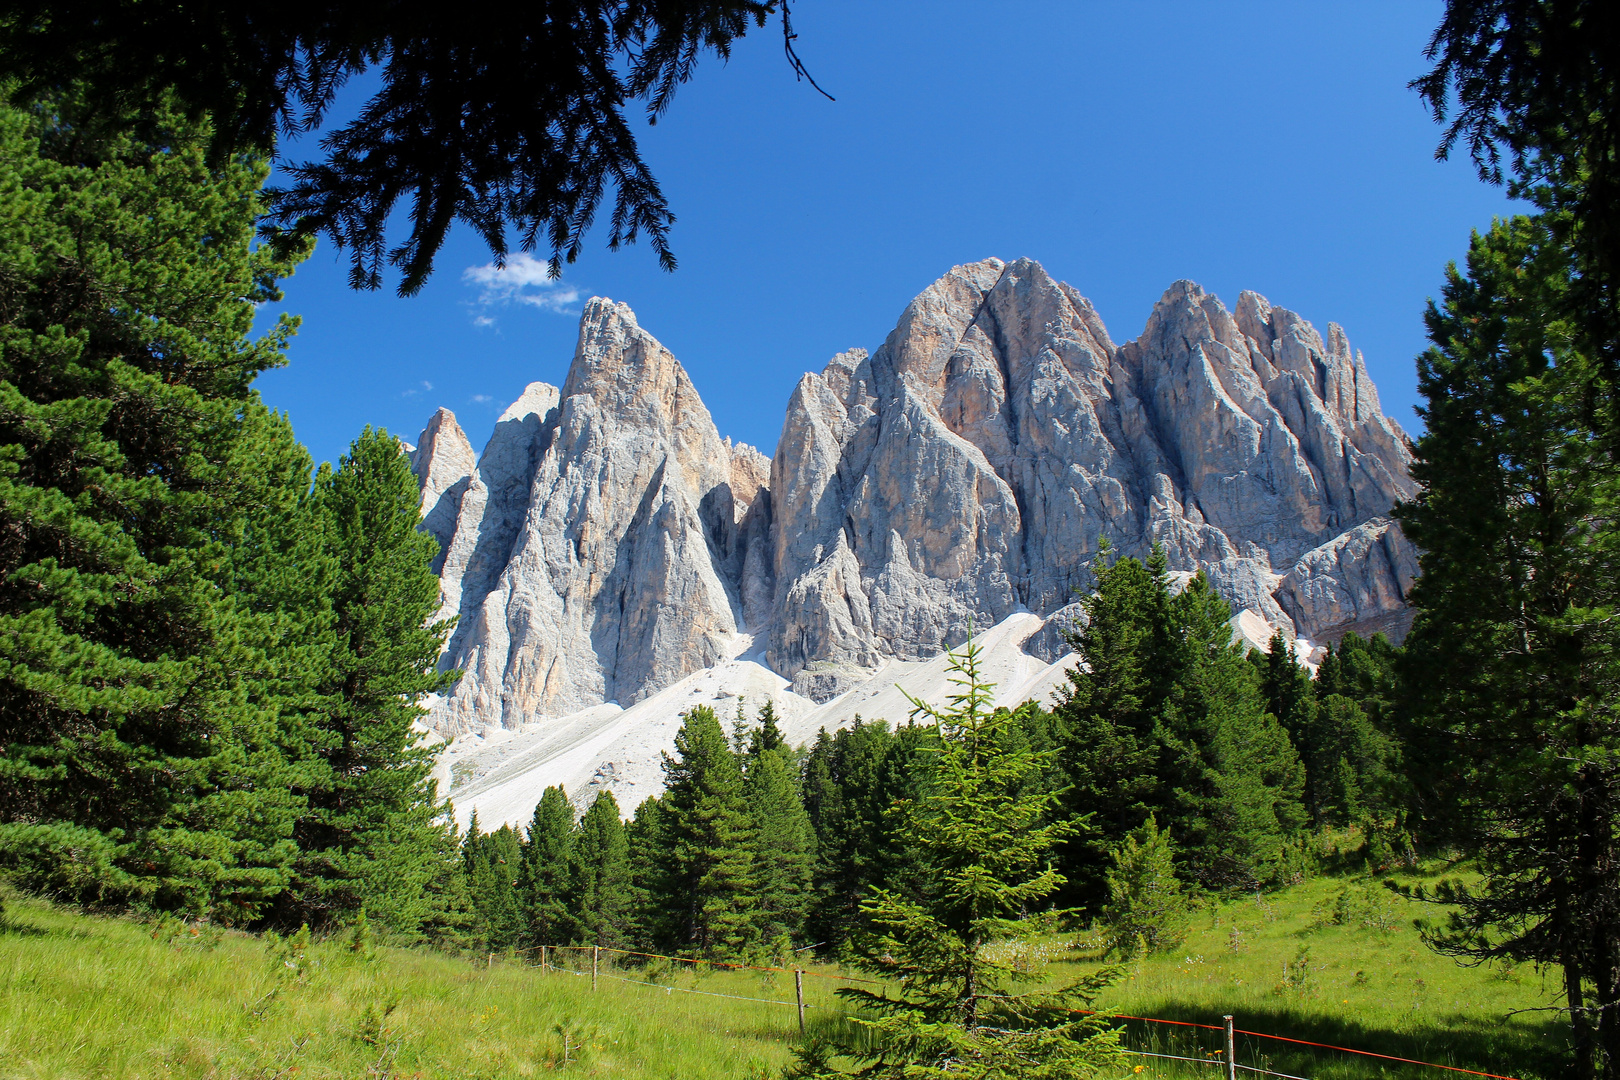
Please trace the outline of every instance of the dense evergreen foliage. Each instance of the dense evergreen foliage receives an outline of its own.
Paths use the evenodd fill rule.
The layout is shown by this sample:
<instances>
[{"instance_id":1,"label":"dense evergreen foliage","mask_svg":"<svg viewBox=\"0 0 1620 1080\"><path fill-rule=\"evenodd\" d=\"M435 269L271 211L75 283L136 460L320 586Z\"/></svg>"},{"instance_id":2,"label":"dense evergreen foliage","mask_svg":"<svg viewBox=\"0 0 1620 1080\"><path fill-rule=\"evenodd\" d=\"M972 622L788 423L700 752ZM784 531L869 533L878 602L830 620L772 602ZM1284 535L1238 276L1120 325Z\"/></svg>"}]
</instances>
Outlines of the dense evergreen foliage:
<instances>
[{"instance_id":1,"label":"dense evergreen foliage","mask_svg":"<svg viewBox=\"0 0 1620 1080\"><path fill-rule=\"evenodd\" d=\"M1304 779L1296 753L1278 719L1267 711L1257 672L1231 637L1229 608L1199 574L1179 593L1170 592L1163 554L1156 550L1146 565L1130 557L1110 562L1106 548L1095 565L1096 593L1082 601L1088 621L1073 641L1083 662L1070 673L1070 687L1055 709L1066 813L1091 827L1064 847L1059 862L1072 884L1071 901L1094 911L1105 895L1103 880L1111 850L1152 815L1171 832L1184 878L1210 888L1252 887L1271 878L1285 842L1305 821L1300 801Z\"/></svg>"},{"instance_id":2,"label":"dense evergreen foliage","mask_svg":"<svg viewBox=\"0 0 1620 1080\"><path fill-rule=\"evenodd\" d=\"M297 544L306 549L290 570L320 584L322 596L306 609L323 614L320 637L314 625L281 645L293 671L313 660L299 672L305 689L316 691L288 726L299 744L303 778L296 790L305 802L293 829L300 854L290 888L277 900L276 920L290 926L337 921L365 907L386 926L409 933L428 916L424 890L443 855L443 825L429 778L433 751L417 742L411 726L422 712L415 703L424 695L448 688L455 676L434 670L449 624L429 625L438 603L438 583L430 567L437 543L418 529L419 487L396 439L368 427L334 471L323 465L297 529Z\"/></svg>"},{"instance_id":3,"label":"dense evergreen foliage","mask_svg":"<svg viewBox=\"0 0 1620 1080\"><path fill-rule=\"evenodd\" d=\"M1073 825L1053 818L1054 795L1039 789L1041 754L1028 748L1017 713L989 709L990 689L979 676L977 648L970 643L951 659L957 690L944 710L913 702L937 735L935 762L920 793L896 806L900 832L924 872L911 882L871 891L861 909L874 930L859 953L863 966L898 984L897 994L850 987L838 992L863 1008L855 1039L806 1047L794 1076L845 1076L844 1061L855 1075L875 1077L1088 1077L1121 1066L1116 1033L1079 1013L1112 975L1108 972L1059 988L1020 993L1009 947L1028 942L1045 929L1024 915L1044 904L1062 884L1062 875L1051 868L1048 854Z\"/></svg>"},{"instance_id":4,"label":"dense evergreen foliage","mask_svg":"<svg viewBox=\"0 0 1620 1080\"><path fill-rule=\"evenodd\" d=\"M1435 766L1416 776L1428 822L1476 856L1487 880L1478 890L1451 885L1440 892L1461 910L1433 940L1442 949L1478 959L1504 958L1561 965L1582 1070L1611 1077L1620 1069L1620 721L1620 666L1615 617L1620 585L1620 475L1592 427L1603 374L1559 309L1574 266L1542 219L1520 217L1499 223L1471 245L1466 272L1452 267L1442 301L1428 313L1432 348L1419 360L1427 426L1414 471L1425 487L1400 520L1425 553L1413 600L1419 610L1402 679L1417 752Z\"/></svg>"},{"instance_id":5,"label":"dense evergreen foliage","mask_svg":"<svg viewBox=\"0 0 1620 1080\"><path fill-rule=\"evenodd\" d=\"M198 5L168 0L10 0L0 5L0 73L26 96L70 79L85 80L97 102L144 109L169 97L219 118L213 157L275 150L277 135L296 136L321 126L340 87L372 68L380 83L357 117L322 137L323 160L286 166L296 182L272 206L279 222L296 237L324 235L351 254L354 287L377 288L385 262L402 270L401 295L420 289L454 221L476 230L500 259L515 235L525 251L549 247L554 269L577 257L610 183L616 188L608 246L648 238L666 269L675 268L666 240L673 217L657 181L641 158L625 106L641 100L650 123L666 110L704 52L726 58L733 42L769 19L775 0L707 0L676 4L646 0L581 0L516 9L499 20L469 18L461 10L423 5L304 4L263 9L250 5ZM408 235L389 243L388 227L399 215L410 218Z\"/></svg>"},{"instance_id":6,"label":"dense evergreen foliage","mask_svg":"<svg viewBox=\"0 0 1620 1080\"><path fill-rule=\"evenodd\" d=\"M427 778L430 761L411 730L420 696L448 684L434 669L445 628L426 625L438 599L429 539L417 532L417 485L395 439L368 430L338 467L315 476L284 418L266 411L250 387L258 372L278 364L296 321L286 318L260 339L248 338L256 304L279 298L274 282L298 261L253 243L264 164L243 158L212 165L204 153L210 127L165 109L140 118L96 114L70 93L0 113L0 177L8 202L0 242L0 556L0 850L28 886L101 904L133 903L228 921L318 925L369 913L404 935L444 918L435 908L455 849Z\"/></svg>"},{"instance_id":7,"label":"dense evergreen foliage","mask_svg":"<svg viewBox=\"0 0 1620 1080\"><path fill-rule=\"evenodd\" d=\"M1278 634L1273 637L1267 654L1251 653L1270 713L1277 717L1300 756L1304 772L1303 801L1312 824L1319 826L1361 825L1375 830L1400 811L1404 789L1399 779L1401 763L1390 714L1395 650L1382 635L1368 643L1351 631L1322 658L1315 677L1294 659L1291 646Z\"/></svg>"},{"instance_id":8,"label":"dense evergreen foliage","mask_svg":"<svg viewBox=\"0 0 1620 1080\"><path fill-rule=\"evenodd\" d=\"M0 679L0 825L6 859L36 886L88 900L127 900L250 918L286 885L296 805L274 705L257 678L275 617L221 592L232 584L234 549L256 541L249 523L297 513L297 476L308 479L308 461L283 422L261 406L249 388L255 374L280 362L290 319L258 339L247 338L255 303L277 297L274 281L293 266L251 242L264 166L246 160L208 167L200 149L209 128L160 109L136 136L127 125L81 123L76 98L66 96L0 112L0 184L8 209L0 223Z\"/></svg>"},{"instance_id":9,"label":"dense evergreen foliage","mask_svg":"<svg viewBox=\"0 0 1620 1080\"><path fill-rule=\"evenodd\" d=\"M622 946L631 939L632 899L628 842L618 803L609 791L599 793L585 813L569 848L568 907L576 922L578 939L611 947Z\"/></svg>"}]
</instances>

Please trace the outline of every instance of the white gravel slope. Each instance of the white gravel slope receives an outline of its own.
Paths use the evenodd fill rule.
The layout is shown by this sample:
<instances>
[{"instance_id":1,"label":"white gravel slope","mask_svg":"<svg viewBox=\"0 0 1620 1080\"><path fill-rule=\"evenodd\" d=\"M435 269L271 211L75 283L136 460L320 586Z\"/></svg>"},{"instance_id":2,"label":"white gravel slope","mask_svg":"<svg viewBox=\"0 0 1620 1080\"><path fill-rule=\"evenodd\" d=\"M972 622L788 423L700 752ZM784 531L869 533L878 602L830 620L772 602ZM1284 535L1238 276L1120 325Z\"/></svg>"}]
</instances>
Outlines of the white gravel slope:
<instances>
[{"instance_id":1,"label":"white gravel slope","mask_svg":"<svg viewBox=\"0 0 1620 1080\"><path fill-rule=\"evenodd\" d=\"M581 809L603 788L612 791L627 817L644 798L662 791L662 754L671 750L683 715L698 704L713 707L729 730L741 697L751 719L767 698L772 701L787 740L795 744L811 741L822 726L834 731L860 717L903 724L914 709L902 690L938 707L954 692L946 656L915 662L891 661L876 671L867 682L821 705L792 692L789 683L761 664L753 650L746 657L727 661L689 676L625 710L612 702L513 731L499 729L455 738L441 755L436 772L443 791L454 777L462 782L449 790L462 826L476 810L481 830L527 823L544 788L560 783ZM1039 616L1017 613L976 637L982 650L981 676L996 685L995 704L1012 706L1029 699L1048 700L1076 658L1071 655L1051 665L1024 652L1021 645L1043 624Z\"/></svg>"}]
</instances>

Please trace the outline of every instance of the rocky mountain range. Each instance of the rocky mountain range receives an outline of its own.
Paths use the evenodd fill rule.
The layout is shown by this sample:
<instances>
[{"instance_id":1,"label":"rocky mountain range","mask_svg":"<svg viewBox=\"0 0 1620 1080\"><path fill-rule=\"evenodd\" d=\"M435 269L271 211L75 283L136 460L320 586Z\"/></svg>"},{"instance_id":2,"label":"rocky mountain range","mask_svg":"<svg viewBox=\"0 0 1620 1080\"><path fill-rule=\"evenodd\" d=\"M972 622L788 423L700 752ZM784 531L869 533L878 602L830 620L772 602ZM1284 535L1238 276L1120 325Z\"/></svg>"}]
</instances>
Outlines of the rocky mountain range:
<instances>
[{"instance_id":1,"label":"rocky mountain range","mask_svg":"<svg viewBox=\"0 0 1620 1080\"><path fill-rule=\"evenodd\" d=\"M791 683L791 692L821 704L861 686L884 664L926 661L981 629L1030 613L1048 619L1049 632L1030 634L1021 647L1050 663L1065 649L1058 633L1104 537L1122 554L1145 555L1156 542L1181 576L1203 570L1232 605L1293 636L1325 642L1352 628L1402 632L1416 553L1387 516L1393 503L1413 494L1407 438L1383 413L1365 365L1336 324L1323 336L1301 317L1245 291L1233 311L1187 280L1165 291L1139 338L1117 346L1090 302L1032 261L988 259L954 268L913 299L879 349L842 352L794 388L774 457L722 437L683 368L622 303L596 298L585 304L573 364L561 389L535 382L501 417L482 455L476 455L451 412L440 409L421 436L412 461L422 484L423 527L441 541L442 615L461 616L443 661L467 673L428 718L441 735L526 727L614 702L626 709L707 668L746 655Z\"/></svg>"}]
</instances>

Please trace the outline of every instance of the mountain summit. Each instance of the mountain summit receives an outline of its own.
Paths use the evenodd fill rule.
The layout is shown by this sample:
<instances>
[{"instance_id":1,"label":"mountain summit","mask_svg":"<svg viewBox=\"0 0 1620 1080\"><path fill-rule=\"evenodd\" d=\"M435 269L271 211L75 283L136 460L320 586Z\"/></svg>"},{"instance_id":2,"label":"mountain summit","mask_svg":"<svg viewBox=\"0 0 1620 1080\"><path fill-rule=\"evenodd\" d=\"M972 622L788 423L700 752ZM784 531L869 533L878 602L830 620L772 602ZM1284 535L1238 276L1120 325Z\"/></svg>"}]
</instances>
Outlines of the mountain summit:
<instances>
[{"instance_id":1,"label":"mountain summit","mask_svg":"<svg viewBox=\"0 0 1620 1080\"><path fill-rule=\"evenodd\" d=\"M1145 555L1159 543L1174 573L1204 571L1237 612L1248 608L1287 636L1330 641L1349 628L1403 630L1416 553L1387 516L1393 503L1414 493L1406 436L1382 412L1364 364L1335 324L1324 337L1299 316L1245 291L1234 313L1190 281L1170 286L1138 339L1117 347L1090 302L1032 261L990 259L954 268L914 299L876 352L845 351L794 388L774 459L722 438L683 368L624 305L596 297L585 305L573 364L561 390L536 382L503 416L477 464L452 414L440 409L420 438L413 462L423 485L424 528L440 539L443 614L461 617L443 662L468 673L428 719L442 735L528 724L614 702L628 707L689 676L746 653L819 703L851 690L888 661L922 661L1015 614L1067 615L1104 537L1122 554ZM1063 650L1050 633L1031 637L1025 649Z\"/></svg>"}]
</instances>

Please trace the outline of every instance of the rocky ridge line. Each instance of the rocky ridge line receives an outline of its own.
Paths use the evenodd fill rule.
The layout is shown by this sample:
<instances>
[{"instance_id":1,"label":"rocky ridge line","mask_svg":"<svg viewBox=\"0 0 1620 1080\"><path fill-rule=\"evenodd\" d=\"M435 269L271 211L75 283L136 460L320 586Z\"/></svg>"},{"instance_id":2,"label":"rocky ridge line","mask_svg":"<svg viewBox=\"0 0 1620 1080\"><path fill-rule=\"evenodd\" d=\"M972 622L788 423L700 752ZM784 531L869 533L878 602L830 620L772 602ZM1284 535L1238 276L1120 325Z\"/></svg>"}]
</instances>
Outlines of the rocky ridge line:
<instances>
[{"instance_id":1,"label":"rocky ridge line","mask_svg":"<svg viewBox=\"0 0 1620 1080\"><path fill-rule=\"evenodd\" d=\"M843 353L794 388L775 457L721 438L684 370L623 305L597 298L585 305L574 361L562 390L534 383L504 416L477 463L449 412L435 414L413 460L424 489L424 527L442 541L443 613L462 616L443 663L468 672L429 720L444 735L494 725L512 728L612 701L628 706L691 674L748 650L816 702L847 692L887 661L923 661L1020 611L1067 618L1104 536L1123 554L1144 555L1157 542L1181 576L1202 568L1230 601L1287 633L1322 641L1353 625L1401 630L1416 554L1387 516L1392 503L1413 493L1406 436L1383 414L1362 360L1335 324L1324 339L1307 321L1246 291L1233 313L1190 281L1170 286L1138 339L1116 347L1090 302L1032 261L990 259L954 268L911 302L882 347ZM1048 653L1062 646L1056 632L1031 635L1029 647Z\"/></svg>"}]
</instances>

